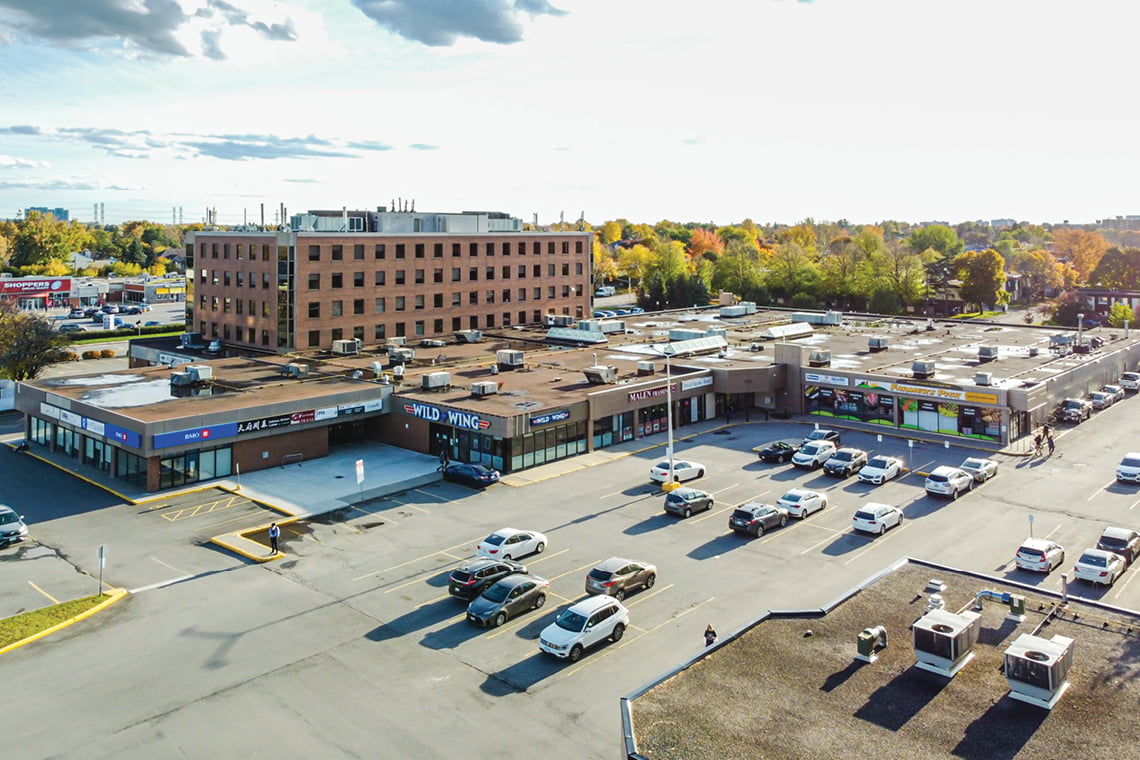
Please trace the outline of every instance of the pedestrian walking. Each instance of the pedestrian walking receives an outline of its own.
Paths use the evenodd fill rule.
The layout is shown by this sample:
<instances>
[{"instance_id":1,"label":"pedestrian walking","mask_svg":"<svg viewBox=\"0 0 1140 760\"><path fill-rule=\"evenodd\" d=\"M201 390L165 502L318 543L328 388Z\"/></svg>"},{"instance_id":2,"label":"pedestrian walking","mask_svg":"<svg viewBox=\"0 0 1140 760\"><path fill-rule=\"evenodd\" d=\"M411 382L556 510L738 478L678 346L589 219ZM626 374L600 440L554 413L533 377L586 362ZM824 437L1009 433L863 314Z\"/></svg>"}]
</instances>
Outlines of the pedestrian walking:
<instances>
[{"instance_id":1,"label":"pedestrian walking","mask_svg":"<svg viewBox=\"0 0 1140 760\"><path fill-rule=\"evenodd\" d=\"M1041 455L1042 441L1042 435L1043 434L1039 433L1034 436L1033 443L1034 441L1034 452L1035 456Z\"/></svg>"},{"instance_id":2,"label":"pedestrian walking","mask_svg":"<svg viewBox=\"0 0 1140 760\"><path fill-rule=\"evenodd\" d=\"M1043 437L1047 439L1047 438L1051 437L1051 428L1049 424L1045 423L1042 428L1042 433Z\"/></svg>"},{"instance_id":3,"label":"pedestrian walking","mask_svg":"<svg viewBox=\"0 0 1140 760\"><path fill-rule=\"evenodd\" d=\"M705 646L708 647L714 644L717 638L717 633L711 624L708 624L704 633Z\"/></svg>"},{"instance_id":4,"label":"pedestrian walking","mask_svg":"<svg viewBox=\"0 0 1140 760\"><path fill-rule=\"evenodd\" d=\"M1054 439L1051 434L1046 438L1048 449L1049 455L1053 455L1055 448Z\"/></svg>"},{"instance_id":5,"label":"pedestrian walking","mask_svg":"<svg viewBox=\"0 0 1140 760\"><path fill-rule=\"evenodd\" d=\"M725 412L726 422L731 424L733 410L732 406L728 405Z\"/></svg>"},{"instance_id":6,"label":"pedestrian walking","mask_svg":"<svg viewBox=\"0 0 1140 760\"><path fill-rule=\"evenodd\" d=\"M280 528L277 523L273 522L270 527L268 533L271 545L271 553L279 553L279 546Z\"/></svg>"}]
</instances>

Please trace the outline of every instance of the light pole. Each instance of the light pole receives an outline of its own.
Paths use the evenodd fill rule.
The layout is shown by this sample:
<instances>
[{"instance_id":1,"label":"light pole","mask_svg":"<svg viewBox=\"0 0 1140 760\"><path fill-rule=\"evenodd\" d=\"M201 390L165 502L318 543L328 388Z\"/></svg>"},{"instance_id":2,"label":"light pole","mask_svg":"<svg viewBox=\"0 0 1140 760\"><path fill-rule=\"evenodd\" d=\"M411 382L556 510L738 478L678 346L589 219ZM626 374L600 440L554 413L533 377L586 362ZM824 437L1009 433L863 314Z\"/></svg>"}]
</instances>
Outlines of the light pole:
<instances>
[{"instance_id":1,"label":"light pole","mask_svg":"<svg viewBox=\"0 0 1140 760\"><path fill-rule=\"evenodd\" d=\"M667 454L669 468L668 470L671 483L674 477L674 451L673 428L673 419L671 385L671 359L676 353L676 348L670 343L668 343L660 350L666 361L667 377L667 429L668 433Z\"/></svg>"}]
</instances>

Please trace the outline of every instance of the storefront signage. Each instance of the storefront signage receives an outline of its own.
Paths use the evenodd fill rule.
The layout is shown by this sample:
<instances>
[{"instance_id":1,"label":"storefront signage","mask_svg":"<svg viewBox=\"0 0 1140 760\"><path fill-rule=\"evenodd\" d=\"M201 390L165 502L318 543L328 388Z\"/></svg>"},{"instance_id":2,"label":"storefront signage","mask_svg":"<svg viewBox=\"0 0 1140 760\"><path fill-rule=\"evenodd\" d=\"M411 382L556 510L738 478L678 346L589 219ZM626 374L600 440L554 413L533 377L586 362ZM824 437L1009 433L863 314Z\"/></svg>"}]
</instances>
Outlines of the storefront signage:
<instances>
[{"instance_id":1,"label":"storefront signage","mask_svg":"<svg viewBox=\"0 0 1140 760\"><path fill-rule=\"evenodd\" d=\"M831 385L842 386L847 387L851 381L848 377L809 372L805 374L805 381L813 383L825 383Z\"/></svg>"},{"instance_id":2,"label":"storefront signage","mask_svg":"<svg viewBox=\"0 0 1140 760\"><path fill-rule=\"evenodd\" d=\"M571 414L569 410L560 410L529 418L529 422L530 426L539 426L563 421L569 418Z\"/></svg>"},{"instance_id":3,"label":"storefront signage","mask_svg":"<svg viewBox=\"0 0 1140 760\"><path fill-rule=\"evenodd\" d=\"M137 449L142 449L142 437L139 433L127 430L109 423L104 423L105 437L106 437Z\"/></svg>"},{"instance_id":4,"label":"storefront signage","mask_svg":"<svg viewBox=\"0 0 1140 760\"><path fill-rule=\"evenodd\" d=\"M206 443L218 439L233 437L238 433L238 424L230 422L212 426L169 432L154 435L154 448L165 448L193 443Z\"/></svg>"},{"instance_id":5,"label":"storefront signage","mask_svg":"<svg viewBox=\"0 0 1140 760\"><path fill-rule=\"evenodd\" d=\"M709 386L713 385L713 379L711 375L707 375L702 377L694 379L682 380L680 384L681 390L685 391L697 388Z\"/></svg>"},{"instance_id":6,"label":"storefront signage","mask_svg":"<svg viewBox=\"0 0 1140 760\"><path fill-rule=\"evenodd\" d=\"M290 424L302 424L314 422L316 419L316 410L305 410L307 411L297 412L290 415Z\"/></svg>"},{"instance_id":7,"label":"storefront signage","mask_svg":"<svg viewBox=\"0 0 1140 760\"><path fill-rule=\"evenodd\" d=\"M634 402L666 396L668 391L666 385L661 387L632 392L628 394L628 401Z\"/></svg>"},{"instance_id":8,"label":"storefront signage","mask_svg":"<svg viewBox=\"0 0 1140 760\"><path fill-rule=\"evenodd\" d=\"M475 430L482 430L490 427L490 421L483 419L474 413L436 407L431 405L418 403L404 404L404 413L433 422L441 422L448 425Z\"/></svg>"},{"instance_id":9,"label":"storefront signage","mask_svg":"<svg viewBox=\"0 0 1140 760\"><path fill-rule=\"evenodd\" d=\"M237 433L240 434L260 431L292 424L292 415L285 414L242 422L238 424Z\"/></svg>"},{"instance_id":10,"label":"storefront signage","mask_svg":"<svg viewBox=\"0 0 1140 760\"><path fill-rule=\"evenodd\" d=\"M83 427L83 416L66 410L60 410L59 415L60 421L77 427Z\"/></svg>"},{"instance_id":11,"label":"storefront signage","mask_svg":"<svg viewBox=\"0 0 1140 760\"><path fill-rule=\"evenodd\" d=\"M139 433L127 430L115 425L88 418L41 401L39 410L42 417L56 420L82 429L93 435L109 438L137 449L142 447L142 438Z\"/></svg>"},{"instance_id":12,"label":"storefront signage","mask_svg":"<svg viewBox=\"0 0 1140 760\"><path fill-rule=\"evenodd\" d=\"M105 426L102 422L88 418L82 418L81 424L82 428L96 435L103 436L105 435Z\"/></svg>"},{"instance_id":13,"label":"storefront signage","mask_svg":"<svg viewBox=\"0 0 1140 760\"><path fill-rule=\"evenodd\" d=\"M177 287L158 287L155 290L156 295L181 294L185 292L185 288Z\"/></svg>"},{"instance_id":14,"label":"storefront signage","mask_svg":"<svg viewBox=\"0 0 1140 760\"><path fill-rule=\"evenodd\" d=\"M861 387L873 387L913 396L918 396L942 400L959 401L987 404L998 404L998 398L996 394L980 393L955 389L900 383L886 383L869 380L861 383Z\"/></svg>"},{"instance_id":15,"label":"storefront signage","mask_svg":"<svg viewBox=\"0 0 1140 760\"><path fill-rule=\"evenodd\" d=\"M57 407L41 402L40 407L40 412L44 417L59 420L60 418L60 413L62 410Z\"/></svg>"},{"instance_id":16,"label":"storefront signage","mask_svg":"<svg viewBox=\"0 0 1140 760\"><path fill-rule=\"evenodd\" d=\"M70 293L71 287L71 278L36 278L34 279L0 279L0 295L34 295Z\"/></svg>"}]
</instances>

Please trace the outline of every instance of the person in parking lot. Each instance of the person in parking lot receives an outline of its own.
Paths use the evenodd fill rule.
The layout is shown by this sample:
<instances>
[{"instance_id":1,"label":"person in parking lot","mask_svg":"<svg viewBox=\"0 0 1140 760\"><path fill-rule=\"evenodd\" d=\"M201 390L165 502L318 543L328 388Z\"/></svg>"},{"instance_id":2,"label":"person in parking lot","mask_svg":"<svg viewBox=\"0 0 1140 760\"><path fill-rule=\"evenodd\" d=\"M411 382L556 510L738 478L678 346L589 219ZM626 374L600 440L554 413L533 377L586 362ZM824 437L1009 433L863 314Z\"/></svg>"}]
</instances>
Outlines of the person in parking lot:
<instances>
[{"instance_id":1,"label":"person in parking lot","mask_svg":"<svg viewBox=\"0 0 1140 760\"><path fill-rule=\"evenodd\" d=\"M1054 452L1055 448L1054 439L1052 435L1048 433L1046 440L1050 457Z\"/></svg>"},{"instance_id":2,"label":"person in parking lot","mask_svg":"<svg viewBox=\"0 0 1140 760\"><path fill-rule=\"evenodd\" d=\"M717 633L711 624L708 624L704 633L705 646L706 648L714 644L717 638Z\"/></svg>"},{"instance_id":3,"label":"person in parking lot","mask_svg":"<svg viewBox=\"0 0 1140 760\"><path fill-rule=\"evenodd\" d=\"M1041 454L1042 440L1042 435L1039 431L1034 437L1034 452L1035 456Z\"/></svg>"},{"instance_id":4,"label":"person in parking lot","mask_svg":"<svg viewBox=\"0 0 1140 760\"><path fill-rule=\"evenodd\" d=\"M279 546L280 528L277 523L273 522L269 529L268 534L271 544L271 551L275 554L279 552Z\"/></svg>"}]
</instances>

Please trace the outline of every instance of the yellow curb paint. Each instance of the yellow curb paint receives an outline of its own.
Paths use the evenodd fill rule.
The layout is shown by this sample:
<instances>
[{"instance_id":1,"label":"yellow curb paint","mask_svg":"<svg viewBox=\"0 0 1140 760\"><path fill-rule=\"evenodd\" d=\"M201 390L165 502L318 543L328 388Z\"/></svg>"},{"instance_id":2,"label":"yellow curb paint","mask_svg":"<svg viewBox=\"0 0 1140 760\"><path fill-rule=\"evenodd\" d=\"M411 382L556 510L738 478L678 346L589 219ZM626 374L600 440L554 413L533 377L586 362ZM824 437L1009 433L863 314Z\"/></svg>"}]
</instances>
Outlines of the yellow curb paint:
<instances>
[{"instance_id":1,"label":"yellow curb paint","mask_svg":"<svg viewBox=\"0 0 1140 760\"><path fill-rule=\"evenodd\" d=\"M40 456L30 451L26 451L25 455L30 456L63 472L65 472L85 482L109 493L117 497L130 504L137 504L138 502L123 494L96 481L90 479L78 473L48 459Z\"/></svg>"},{"instance_id":2,"label":"yellow curb paint","mask_svg":"<svg viewBox=\"0 0 1140 760\"><path fill-rule=\"evenodd\" d=\"M128 592L124 589L112 589L107 592L108 598L85 612L21 640L0 648L1 655L47 636L97 613L124 598Z\"/></svg>"}]
</instances>

